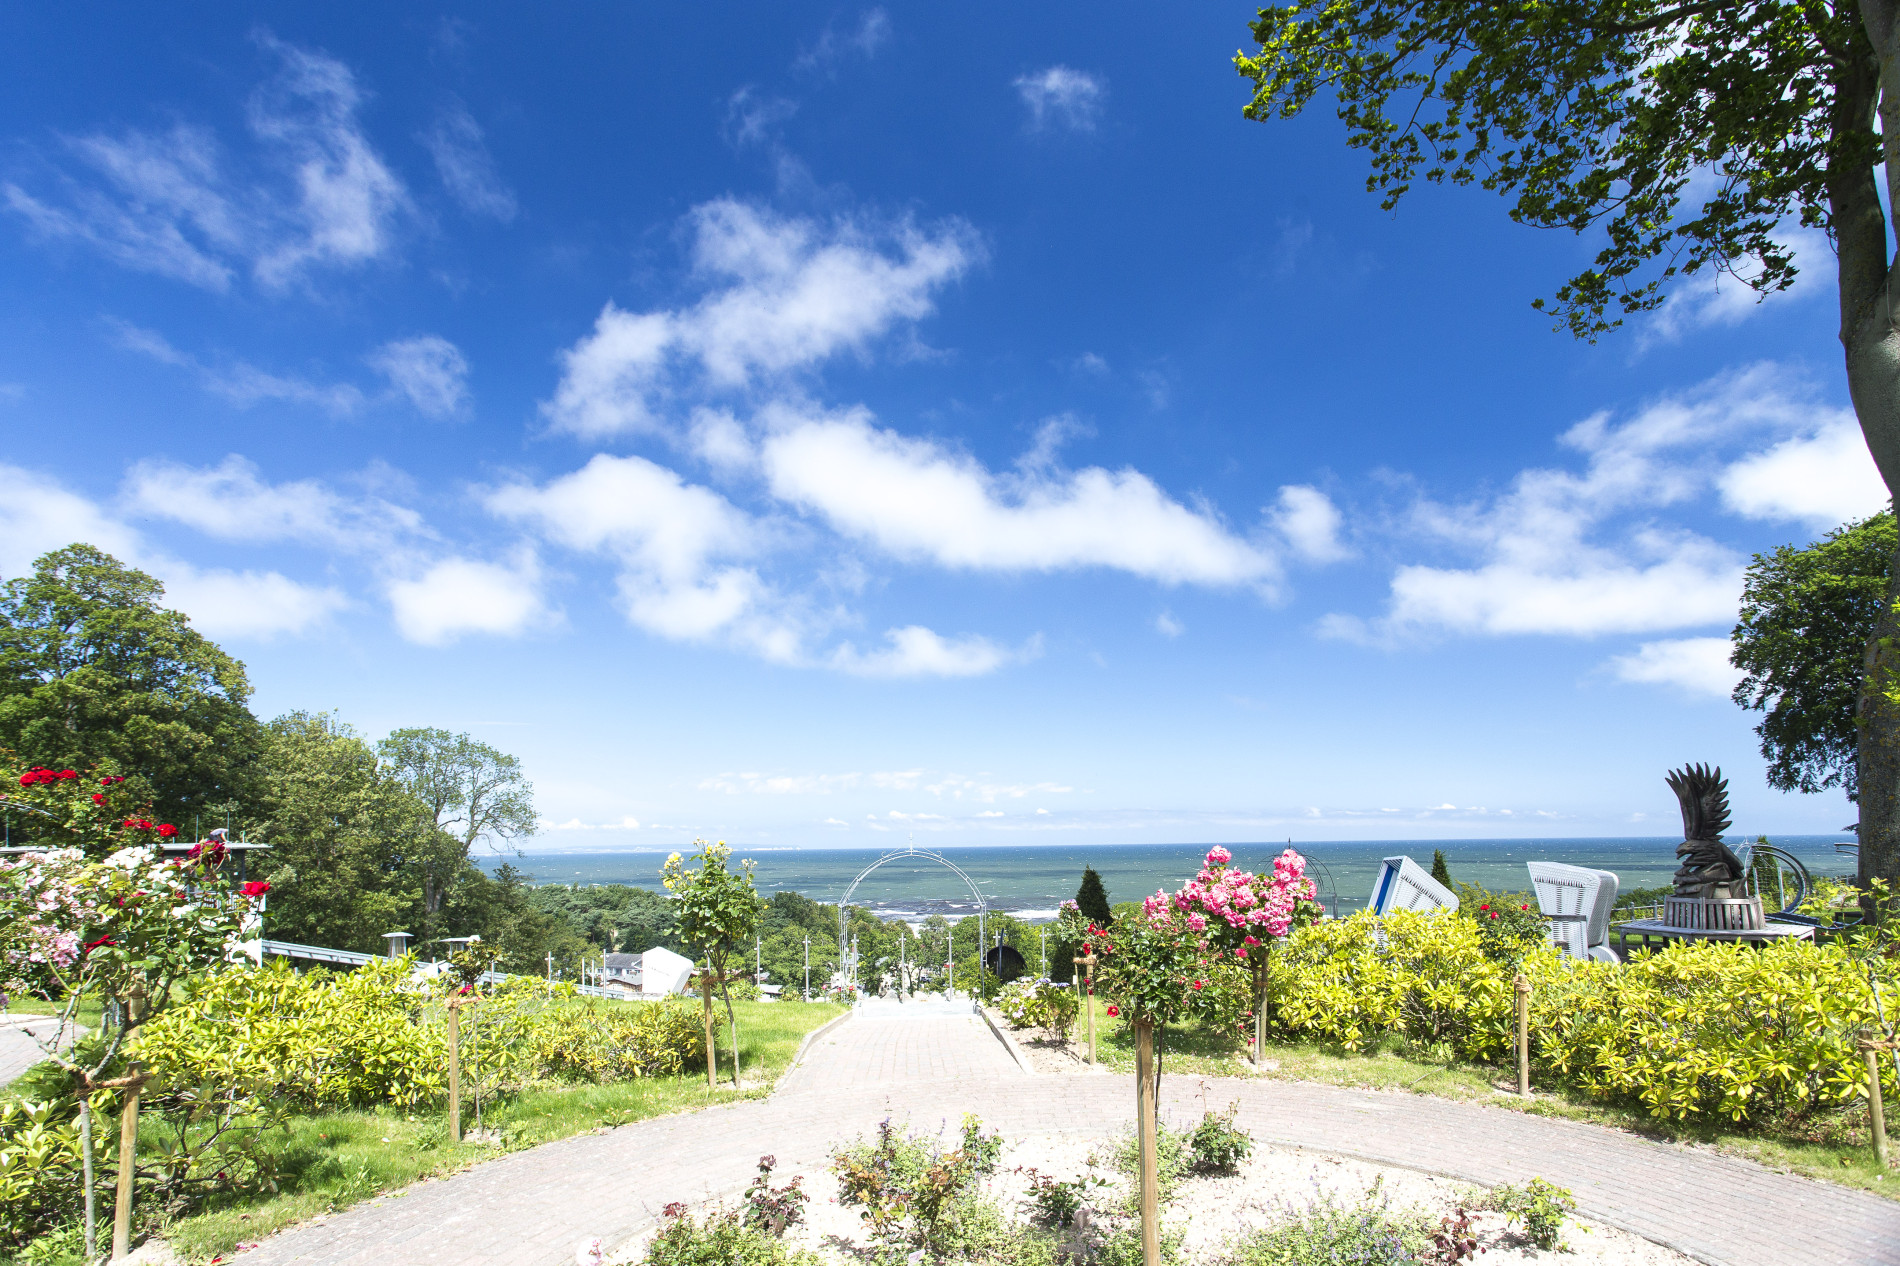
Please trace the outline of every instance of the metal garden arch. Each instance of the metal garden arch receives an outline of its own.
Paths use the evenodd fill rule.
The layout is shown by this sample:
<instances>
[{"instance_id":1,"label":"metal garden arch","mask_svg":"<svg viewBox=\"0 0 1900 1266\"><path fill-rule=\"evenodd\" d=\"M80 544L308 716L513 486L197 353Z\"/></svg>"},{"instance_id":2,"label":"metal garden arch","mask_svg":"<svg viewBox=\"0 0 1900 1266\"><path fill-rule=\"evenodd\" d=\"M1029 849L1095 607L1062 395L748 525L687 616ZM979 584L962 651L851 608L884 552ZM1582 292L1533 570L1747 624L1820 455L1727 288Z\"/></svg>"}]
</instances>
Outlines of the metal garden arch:
<instances>
[{"instance_id":1,"label":"metal garden arch","mask_svg":"<svg viewBox=\"0 0 1900 1266\"><path fill-rule=\"evenodd\" d=\"M864 868L851 883L839 903L839 962L841 967L849 961L847 911L852 895L863 880L886 863L907 858L920 858L944 866L964 881L976 901L979 924L978 964L980 973L984 954L987 950L985 911L987 902L973 879L957 865L938 852L908 846L883 855ZM856 966L854 962L851 966L852 980L856 979Z\"/></svg>"}]
</instances>

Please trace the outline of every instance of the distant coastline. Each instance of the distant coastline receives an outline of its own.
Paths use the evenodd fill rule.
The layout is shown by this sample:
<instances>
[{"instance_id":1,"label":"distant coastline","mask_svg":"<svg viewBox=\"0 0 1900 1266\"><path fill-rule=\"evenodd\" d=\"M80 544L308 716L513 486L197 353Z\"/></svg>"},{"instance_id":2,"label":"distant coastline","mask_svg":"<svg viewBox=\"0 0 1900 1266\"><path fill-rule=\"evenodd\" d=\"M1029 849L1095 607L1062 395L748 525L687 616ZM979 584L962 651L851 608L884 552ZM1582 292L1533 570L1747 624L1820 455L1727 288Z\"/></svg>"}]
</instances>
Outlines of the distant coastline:
<instances>
[{"instance_id":1,"label":"distant coastline","mask_svg":"<svg viewBox=\"0 0 1900 1266\"><path fill-rule=\"evenodd\" d=\"M1455 840L1295 841L1291 846L1308 858L1324 902L1344 914L1364 904L1381 858L1402 853L1429 865L1434 850L1445 851L1454 880L1475 882L1495 890L1515 891L1527 888L1527 860L1561 861L1616 872L1625 890L1664 884L1676 865L1677 836ZM973 879L988 908L1006 910L1032 920L1050 917L1056 904L1074 894L1083 866L1091 865L1101 874L1113 901L1137 899L1161 888L1174 888L1197 868L1208 844L1079 845L1069 841L1053 844L953 846L936 849ZM952 872L925 859L899 859L880 868L860 883L852 899L885 917L962 916L977 908L971 892ZM836 902L865 867L894 848L750 849L738 846L736 855L754 859L760 892L796 891L821 902ZM532 876L531 883L624 884L658 889L659 867L669 849L479 857L490 872L505 862ZM1770 836L1771 842L1796 854L1816 875L1852 876L1857 858L1836 846L1854 843L1852 834ZM1288 844L1283 842L1225 843L1241 867L1262 868ZM1730 842L1747 843L1755 836L1732 831Z\"/></svg>"}]
</instances>

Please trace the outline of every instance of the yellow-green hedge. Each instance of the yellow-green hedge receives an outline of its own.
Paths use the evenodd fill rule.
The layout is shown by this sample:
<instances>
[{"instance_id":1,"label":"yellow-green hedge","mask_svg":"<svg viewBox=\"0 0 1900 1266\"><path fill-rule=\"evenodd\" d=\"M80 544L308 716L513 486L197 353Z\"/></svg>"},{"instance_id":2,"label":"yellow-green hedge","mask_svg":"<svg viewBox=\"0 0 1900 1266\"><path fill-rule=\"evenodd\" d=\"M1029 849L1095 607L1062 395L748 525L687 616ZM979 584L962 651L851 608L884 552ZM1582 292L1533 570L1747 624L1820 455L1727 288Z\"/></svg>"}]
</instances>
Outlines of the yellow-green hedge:
<instances>
[{"instance_id":1,"label":"yellow-green hedge","mask_svg":"<svg viewBox=\"0 0 1900 1266\"><path fill-rule=\"evenodd\" d=\"M1596 1096L1634 1102L1656 1117L1745 1120L1848 1103L1866 1094L1866 1066L1853 1047L1858 1034L1877 1022L1867 963L1842 945L1784 941L1762 949L1710 942L1682 943L1619 965L1567 960L1544 948L1529 954L1519 967L1532 983L1532 1057L1540 1080L1561 1080ZM1476 925L1465 917L1398 912L1376 919L1364 913L1302 929L1272 954L1269 990L1271 1018L1281 1035L1363 1050L1392 1035L1446 1045L1469 1061L1509 1063L1515 1051L1511 969L1485 957ZM1892 959L1874 959L1887 999L1900 1001ZM1888 1093L1900 1090L1889 1062L1882 1067Z\"/></svg>"}]
</instances>

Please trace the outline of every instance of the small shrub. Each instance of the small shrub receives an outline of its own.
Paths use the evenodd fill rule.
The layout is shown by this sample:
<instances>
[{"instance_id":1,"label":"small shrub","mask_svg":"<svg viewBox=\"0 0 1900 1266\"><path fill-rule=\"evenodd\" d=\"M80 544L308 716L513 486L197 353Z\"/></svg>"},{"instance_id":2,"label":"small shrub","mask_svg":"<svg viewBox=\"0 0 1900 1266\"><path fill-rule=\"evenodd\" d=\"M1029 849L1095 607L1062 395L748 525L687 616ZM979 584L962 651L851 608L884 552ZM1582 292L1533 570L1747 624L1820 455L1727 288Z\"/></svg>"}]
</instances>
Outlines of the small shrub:
<instances>
[{"instance_id":1,"label":"small shrub","mask_svg":"<svg viewBox=\"0 0 1900 1266\"><path fill-rule=\"evenodd\" d=\"M1181 1181L1194 1167L1190 1133L1168 1129L1165 1123L1158 1123L1156 1139L1156 1163L1158 1182L1157 1202L1165 1205L1172 1199ZM1114 1166L1128 1181L1128 1211L1138 1210L1140 1194L1140 1150L1138 1133L1131 1129L1118 1138L1112 1157Z\"/></svg>"},{"instance_id":2,"label":"small shrub","mask_svg":"<svg viewBox=\"0 0 1900 1266\"><path fill-rule=\"evenodd\" d=\"M1118 1225L1104 1240L1095 1259L1099 1266L1145 1266L1140 1226L1138 1220ZM1160 1259L1163 1266L1185 1266L1182 1249L1186 1234L1182 1228L1163 1225L1159 1230Z\"/></svg>"},{"instance_id":3,"label":"small shrub","mask_svg":"<svg viewBox=\"0 0 1900 1266\"><path fill-rule=\"evenodd\" d=\"M1067 1226L1079 1211L1088 1204L1088 1194L1091 1189L1108 1185L1105 1181L1091 1173L1072 1180L1061 1180L1032 1168L1018 1171L1023 1174L1028 1184L1027 1202L1032 1220L1044 1226L1057 1227Z\"/></svg>"},{"instance_id":4,"label":"small shrub","mask_svg":"<svg viewBox=\"0 0 1900 1266\"><path fill-rule=\"evenodd\" d=\"M1251 1152L1254 1145L1250 1135L1235 1124L1239 1108L1237 1100L1224 1113L1206 1112L1202 1120L1188 1136L1192 1167L1197 1173L1234 1173Z\"/></svg>"},{"instance_id":5,"label":"small shrub","mask_svg":"<svg viewBox=\"0 0 1900 1266\"><path fill-rule=\"evenodd\" d=\"M82 1152L77 1121L72 1109L61 1112L52 1101L35 1103L12 1100L0 1103L0 1246L21 1244L40 1236L79 1208L84 1197L81 1190ZM104 1130L95 1119L95 1146ZM102 1148L98 1168L104 1169Z\"/></svg>"},{"instance_id":6,"label":"small shrub","mask_svg":"<svg viewBox=\"0 0 1900 1266\"><path fill-rule=\"evenodd\" d=\"M680 1204L667 1205L664 1225L643 1259L644 1266L818 1266L819 1258L805 1251L794 1252L773 1235L747 1225L736 1211L710 1211L703 1221L696 1221Z\"/></svg>"},{"instance_id":7,"label":"small shrub","mask_svg":"<svg viewBox=\"0 0 1900 1266\"><path fill-rule=\"evenodd\" d=\"M1287 1221L1257 1233L1238 1244L1228 1266L1411 1266L1430 1250L1430 1243L1419 1224L1392 1215L1383 1203L1370 1198L1355 1206L1342 1206L1327 1197L1293 1214Z\"/></svg>"},{"instance_id":8,"label":"small shrub","mask_svg":"<svg viewBox=\"0 0 1900 1266\"><path fill-rule=\"evenodd\" d=\"M997 1006L1004 1019L1014 1027L1044 1027L1066 1039L1079 1013L1079 1004L1075 990L1049 983L1021 979L1005 985L997 994Z\"/></svg>"},{"instance_id":9,"label":"small shrub","mask_svg":"<svg viewBox=\"0 0 1900 1266\"><path fill-rule=\"evenodd\" d=\"M1493 961L1513 968L1528 954L1549 942L1549 926L1532 894L1495 892L1469 882L1457 885L1460 901L1458 914L1476 923L1485 956Z\"/></svg>"},{"instance_id":10,"label":"small shrub","mask_svg":"<svg viewBox=\"0 0 1900 1266\"><path fill-rule=\"evenodd\" d=\"M973 1115L965 1115L957 1149L946 1152L936 1138L899 1133L888 1118L880 1123L876 1142L860 1143L834 1152L832 1168L840 1179L840 1204L862 1207L862 1216L876 1243L886 1250L920 1249L940 1257L944 1236L960 1224L951 1216L961 1199L974 1194L979 1177L994 1171L1004 1143L1000 1135L982 1133L980 1120Z\"/></svg>"},{"instance_id":11,"label":"small shrub","mask_svg":"<svg viewBox=\"0 0 1900 1266\"><path fill-rule=\"evenodd\" d=\"M796 1175L783 1187L771 1187L770 1177L776 1162L775 1156L767 1155L760 1158L755 1179L744 1195L746 1226L778 1238L791 1226L803 1220L804 1205L811 1199L801 1188L802 1177Z\"/></svg>"},{"instance_id":12,"label":"small shrub","mask_svg":"<svg viewBox=\"0 0 1900 1266\"><path fill-rule=\"evenodd\" d=\"M1508 1214L1513 1225L1523 1225L1526 1237L1537 1247L1546 1251L1559 1251L1562 1247L1562 1229L1577 1205L1571 1191L1534 1176L1522 1188L1503 1183L1489 1193L1488 1202L1492 1208Z\"/></svg>"}]
</instances>

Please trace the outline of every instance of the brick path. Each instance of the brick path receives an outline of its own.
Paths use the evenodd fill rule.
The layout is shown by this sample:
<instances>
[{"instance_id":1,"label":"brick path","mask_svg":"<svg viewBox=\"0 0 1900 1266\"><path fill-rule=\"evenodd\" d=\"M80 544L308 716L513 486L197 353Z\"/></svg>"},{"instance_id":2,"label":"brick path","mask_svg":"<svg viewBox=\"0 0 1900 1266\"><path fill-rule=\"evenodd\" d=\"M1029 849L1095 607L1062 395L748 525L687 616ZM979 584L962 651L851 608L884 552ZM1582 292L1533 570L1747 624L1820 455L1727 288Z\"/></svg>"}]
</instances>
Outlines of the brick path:
<instances>
[{"instance_id":1,"label":"brick path","mask_svg":"<svg viewBox=\"0 0 1900 1266\"><path fill-rule=\"evenodd\" d=\"M574 1244L595 1235L617 1249L650 1228L665 1203L733 1193L748 1181L760 1153L776 1154L782 1175L821 1165L830 1145L871 1129L890 1113L931 1129L973 1110L1007 1135L1108 1132L1133 1118L1133 1086L1129 1077L1025 1077L986 1029L955 1015L898 1019L861 1014L819 1040L772 1098L639 1123L544 1145L285 1231L243 1257L244 1266L545 1266L571 1262ZM1299 1083L1213 1079L1210 1103L1241 1102L1240 1122L1259 1140L1404 1166L1487 1185L1539 1175L1575 1191L1582 1214L1665 1243L1715 1266L1857 1266L1900 1262L1900 1205L1691 1147L1651 1142L1615 1131L1478 1104ZM1199 1080L1169 1077L1163 1091L1163 1113L1180 1122L1199 1114Z\"/></svg>"}]
</instances>

